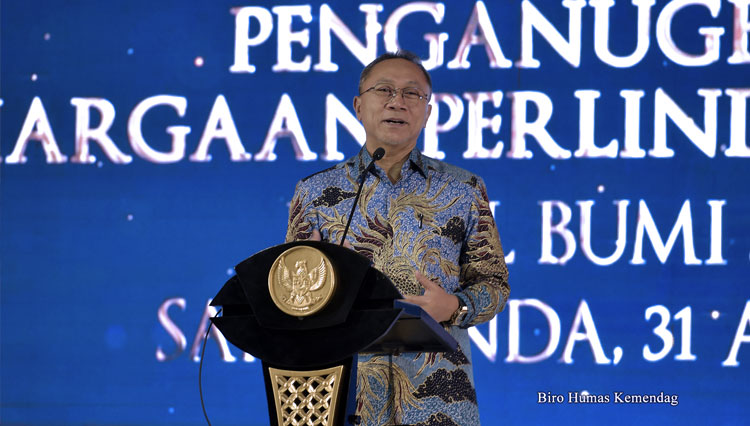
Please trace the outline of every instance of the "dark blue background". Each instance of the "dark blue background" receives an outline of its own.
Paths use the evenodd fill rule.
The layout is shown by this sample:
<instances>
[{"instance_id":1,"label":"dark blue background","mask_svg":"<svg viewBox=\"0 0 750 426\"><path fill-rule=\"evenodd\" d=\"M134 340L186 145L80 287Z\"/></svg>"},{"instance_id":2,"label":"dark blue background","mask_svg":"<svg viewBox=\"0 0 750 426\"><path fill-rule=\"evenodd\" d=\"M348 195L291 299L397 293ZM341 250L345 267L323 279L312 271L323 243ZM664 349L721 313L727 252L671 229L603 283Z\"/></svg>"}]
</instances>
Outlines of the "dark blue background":
<instances>
[{"instance_id":1,"label":"dark blue background","mask_svg":"<svg viewBox=\"0 0 750 426\"><path fill-rule=\"evenodd\" d=\"M297 180L332 164L320 159L324 146L325 96L330 92L349 107L362 66L334 35L331 51L339 72L275 73L277 25L267 42L249 51L255 74L233 74L234 22L230 2L135 1L3 2L1 11L0 204L1 294L0 421L10 424L201 424L196 364L188 355L207 301L219 290L234 265L255 252L283 241L290 198ZM439 137L447 161L482 175L491 199L502 202L495 213L506 252L515 250L515 262L510 265L511 299L538 299L556 309L563 334L553 357L535 364L508 363L508 313L497 316L497 358L491 362L474 346L475 375L483 424L688 424L741 424L747 419L749 347L741 346L738 367L723 367L750 293L748 279L749 233L748 158L707 157L675 126L669 123L667 141L674 158L551 160L532 138L526 138L533 160L507 159L510 140L511 100L506 97L498 110L485 103L485 117L500 114L503 120L499 135L484 131L485 148L502 139L506 146L503 157L492 160L465 160L467 118L454 130ZM650 48L644 60L632 68L617 69L600 62L593 50L594 8L583 7L581 66L574 69L536 33L533 52L542 63L539 69L490 69L483 46L472 47L469 70L449 70L445 65L431 72L436 92L460 94L473 91L542 91L554 101L554 114L546 129L564 149L576 150L578 142L578 103L574 90L601 90L596 109L596 141L603 146L615 137L623 144L624 110L620 89L642 89L640 142L645 151L653 147L653 98L659 86L702 128L704 105L697 88L738 88L750 85L748 64L730 65L733 5L725 1L716 20L702 7L689 7L676 15L673 35L682 48L697 54L704 48L699 26L722 26L721 59L710 66L688 68L673 63L660 52L654 33L657 14L667 2L660 1L652 8ZM104 97L117 108L109 134L120 150L134 157L132 164L114 165L93 141L90 148L98 164L47 164L38 141L28 143L26 164L5 164L34 97L41 98L61 152L71 158L75 150L75 112L70 97ZM210 163L190 162L216 97L224 94L246 151L258 153L282 93L290 95L310 147L320 158L312 162L297 161L287 138L278 139L276 162L231 162L223 139L212 142ZM578 200L593 200L593 250L602 257L612 252L616 235L616 200L629 199L626 253L610 267L595 266L578 251L566 265L541 265L541 201L562 200L574 210L569 228L578 236ZM212 340L207 347L203 386L209 415L216 424L267 424L259 363L244 363L238 349L231 349L238 362L223 363ZM723 210L723 265L685 266L681 237L663 265L644 241L645 265L631 265L639 200L645 200L665 241L684 202L691 200L696 256L703 261L709 257L709 199L727 200ZM190 125L185 158L176 164L154 164L137 156L128 143L127 118L138 101L160 94L183 96L189 101L184 118L164 106L147 113L142 134L156 150L169 150L166 125ZM453 58L473 4L446 1L446 16L439 26L425 13L404 19L399 33L401 46L428 57L424 32L449 32L445 63ZM662 343L652 332L660 318L643 319L645 310L651 305L665 305L673 315L688 305L692 308L692 348L696 361L675 361L681 345L680 320L669 323L676 345L663 360L648 363L641 355L644 343L657 352ZM583 390L596 394L665 392L679 395L679 405L537 405L537 392L564 393ZM577 342L570 366L560 361L580 301L588 303L607 357L620 345L625 353L618 365L596 365L588 342ZM520 59L520 2L485 3L506 58ZM171 353L175 345L157 320L157 309L166 299L184 297L187 309L171 308L169 315L186 336L188 349L172 361L158 362L154 354L158 346ZM612 10L611 50L624 56L635 47L635 7L620 0ZM543 315L530 308L521 308L521 353L528 356L545 348L549 331ZM310 28L310 47L293 46L295 61L308 54L318 62L318 3L312 3L313 23L294 22L294 29ZM330 6L362 41L364 16L355 3L339 2ZM567 10L557 2L533 3L567 37ZM729 96L719 96L718 145L729 144ZM339 125L339 150L349 157L359 150L353 138ZM381 25L400 3L382 2ZM563 254L562 238L554 236L554 254ZM206 60L203 66L193 64L198 55ZM385 51L380 32L378 53Z\"/></svg>"}]
</instances>

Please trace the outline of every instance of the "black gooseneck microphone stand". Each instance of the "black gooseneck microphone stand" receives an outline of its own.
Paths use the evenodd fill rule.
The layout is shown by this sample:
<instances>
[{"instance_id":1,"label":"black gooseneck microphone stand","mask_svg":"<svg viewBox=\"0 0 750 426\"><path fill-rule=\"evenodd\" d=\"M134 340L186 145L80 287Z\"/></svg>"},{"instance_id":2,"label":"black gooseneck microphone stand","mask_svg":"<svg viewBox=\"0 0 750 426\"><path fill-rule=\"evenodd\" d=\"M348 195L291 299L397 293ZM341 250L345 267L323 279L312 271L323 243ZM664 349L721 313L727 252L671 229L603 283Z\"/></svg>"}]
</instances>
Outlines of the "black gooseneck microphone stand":
<instances>
[{"instance_id":1,"label":"black gooseneck microphone stand","mask_svg":"<svg viewBox=\"0 0 750 426\"><path fill-rule=\"evenodd\" d=\"M372 160L365 170L362 172L358 178L358 183L359 187L346 225L339 245L342 247L349 229L353 216L356 207L362 191L367 174L371 171L374 167L375 162L381 159L385 154L385 150L381 147L376 149L372 155Z\"/></svg>"}]
</instances>

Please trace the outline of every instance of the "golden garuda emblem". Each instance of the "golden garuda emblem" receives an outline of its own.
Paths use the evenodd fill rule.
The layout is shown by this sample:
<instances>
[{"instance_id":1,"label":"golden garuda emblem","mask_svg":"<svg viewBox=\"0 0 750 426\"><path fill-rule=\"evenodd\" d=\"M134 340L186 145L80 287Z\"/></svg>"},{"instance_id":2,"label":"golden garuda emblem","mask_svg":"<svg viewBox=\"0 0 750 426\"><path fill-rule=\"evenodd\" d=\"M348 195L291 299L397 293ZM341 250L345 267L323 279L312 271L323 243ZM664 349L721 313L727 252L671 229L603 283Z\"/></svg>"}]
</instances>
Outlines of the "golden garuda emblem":
<instances>
[{"instance_id":1,"label":"golden garuda emblem","mask_svg":"<svg viewBox=\"0 0 750 426\"><path fill-rule=\"evenodd\" d=\"M329 302L335 287L335 278L331 264L327 257L319 250L313 247L301 245L290 248L277 257L269 271L268 281L270 294L276 306L285 313L295 316L307 316L319 311Z\"/></svg>"}]
</instances>

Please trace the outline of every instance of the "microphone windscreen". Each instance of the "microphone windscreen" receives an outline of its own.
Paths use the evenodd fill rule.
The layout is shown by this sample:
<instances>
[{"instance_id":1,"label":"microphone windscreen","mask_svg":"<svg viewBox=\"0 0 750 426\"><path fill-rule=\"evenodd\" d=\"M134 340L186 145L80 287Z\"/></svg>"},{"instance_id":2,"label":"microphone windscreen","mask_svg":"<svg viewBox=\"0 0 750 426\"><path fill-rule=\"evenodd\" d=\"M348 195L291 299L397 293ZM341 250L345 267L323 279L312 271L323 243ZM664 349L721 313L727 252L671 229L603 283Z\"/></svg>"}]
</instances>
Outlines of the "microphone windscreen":
<instances>
[{"instance_id":1,"label":"microphone windscreen","mask_svg":"<svg viewBox=\"0 0 750 426\"><path fill-rule=\"evenodd\" d=\"M385 150L381 147L380 147L376 149L373 154L372 157L374 161L378 161L383 158L383 157L385 154Z\"/></svg>"}]
</instances>

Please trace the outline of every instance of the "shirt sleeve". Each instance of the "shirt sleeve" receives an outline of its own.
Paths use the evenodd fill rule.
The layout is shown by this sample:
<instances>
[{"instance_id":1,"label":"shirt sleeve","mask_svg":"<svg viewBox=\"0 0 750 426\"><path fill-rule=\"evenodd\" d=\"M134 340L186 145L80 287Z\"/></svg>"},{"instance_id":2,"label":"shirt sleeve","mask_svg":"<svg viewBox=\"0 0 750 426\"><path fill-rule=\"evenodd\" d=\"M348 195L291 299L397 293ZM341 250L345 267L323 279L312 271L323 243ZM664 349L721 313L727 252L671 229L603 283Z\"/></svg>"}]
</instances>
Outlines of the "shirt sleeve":
<instances>
[{"instance_id":1,"label":"shirt sleeve","mask_svg":"<svg viewBox=\"0 0 750 426\"><path fill-rule=\"evenodd\" d=\"M459 280L461 288L455 295L461 299L468 309L467 314L458 326L465 328L491 320L498 313L503 310L510 292L510 287L508 281L508 272L496 224L492 215L485 185L481 179L477 179L473 188L471 205L466 235L459 260L460 274Z\"/></svg>"},{"instance_id":2,"label":"shirt sleeve","mask_svg":"<svg viewBox=\"0 0 750 426\"><path fill-rule=\"evenodd\" d=\"M289 217L285 242L290 242L309 239L315 227L317 220L317 216L312 206L312 202L310 199L310 193L304 182L300 181L296 186L294 195L290 204Z\"/></svg>"}]
</instances>

